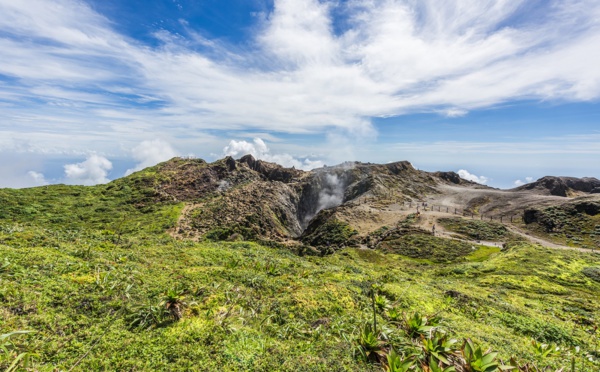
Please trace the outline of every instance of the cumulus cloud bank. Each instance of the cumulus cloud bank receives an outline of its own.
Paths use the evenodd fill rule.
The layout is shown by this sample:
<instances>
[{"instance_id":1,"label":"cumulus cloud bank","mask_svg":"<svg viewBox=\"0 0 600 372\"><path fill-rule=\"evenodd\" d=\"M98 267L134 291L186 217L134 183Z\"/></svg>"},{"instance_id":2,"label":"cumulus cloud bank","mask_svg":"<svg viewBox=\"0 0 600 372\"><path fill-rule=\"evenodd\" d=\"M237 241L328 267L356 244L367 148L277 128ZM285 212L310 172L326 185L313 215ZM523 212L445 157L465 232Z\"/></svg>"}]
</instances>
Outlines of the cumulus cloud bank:
<instances>
[{"instance_id":1,"label":"cumulus cloud bank","mask_svg":"<svg viewBox=\"0 0 600 372\"><path fill-rule=\"evenodd\" d=\"M27 174L30 176L36 186L48 185L49 184L46 180L44 174L36 171L29 171Z\"/></svg>"},{"instance_id":2,"label":"cumulus cloud bank","mask_svg":"<svg viewBox=\"0 0 600 372\"><path fill-rule=\"evenodd\" d=\"M131 153L133 158L138 162L135 167L126 171L124 175L128 175L132 173L143 169L147 167L156 165L160 162L165 161L177 156L177 152L173 149L169 143L159 139L151 140L144 141L132 149Z\"/></svg>"},{"instance_id":3,"label":"cumulus cloud bank","mask_svg":"<svg viewBox=\"0 0 600 372\"><path fill-rule=\"evenodd\" d=\"M300 158L293 157L292 155L285 153L272 154L266 143L261 138L254 138L253 142L231 140L228 145L223 148L223 155L225 156L240 157L247 154L251 154L254 158L276 163L285 167L294 167L298 169L308 170L321 167L324 165L322 161L318 160L312 160L308 157Z\"/></svg>"},{"instance_id":4,"label":"cumulus cloud bank","mask_svg":"<svg viewBox=\"0 0 600 372\"><path fill-rule=\"evenodd\" d=\"M479 176L472 174L466 170L462 169L457 172L460 177L466 180L474 182L485 185L489 180L487 177L483 176Z\"/></svg>"},{"instance_id":5,"label":"cumulus cloud bank","mask_svg":"<svg viewBox=\"0 0 600 372\"><path fill-rule=\"evenodd\" d=\"M112 163L104 157L96 154L92 154L88 156L86 160L80 163L72 164L68 164L64 166L65 175L67 182L72 184L91 185L106 183L110 181L107 177L109 172L112 168Z\"/></svg>"}]
</instances>

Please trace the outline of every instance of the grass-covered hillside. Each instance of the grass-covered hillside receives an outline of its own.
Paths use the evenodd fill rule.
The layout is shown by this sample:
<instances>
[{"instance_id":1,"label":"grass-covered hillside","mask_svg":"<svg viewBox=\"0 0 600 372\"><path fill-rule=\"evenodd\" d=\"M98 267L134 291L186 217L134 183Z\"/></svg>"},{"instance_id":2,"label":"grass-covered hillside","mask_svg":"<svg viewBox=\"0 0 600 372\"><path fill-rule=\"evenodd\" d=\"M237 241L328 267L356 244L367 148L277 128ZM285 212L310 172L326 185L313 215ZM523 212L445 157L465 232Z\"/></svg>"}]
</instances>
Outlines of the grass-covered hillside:
<instances>
[{"instance_id":1,"label":"grass-covered hillside","mask_svg":"<svg viewBox=\"0 0 600 372\"><path fill-rule=\"evenodd\" d=\"M572 203L537 209L532 209L525 212L525 222L524 227L536 235L555 242L561 244L592 249L600 249L600 202L596 201L584 201L577 203Z\"/></svg>"},{"instance_id":2,"label":"grass-covered hillside","mask_svg":"<svg viewBox=\"0 0 600 372\"><path fill-rule=\"evenodd\" d=\"M188 371L383 371L449 371L451 365L489 372L511 362L524 368L545 367L593 371L600 369L597 326L600 319L600 258L597 254L540 248L516 241L502 251L497 248L455 246L428 237L396 238L379 250L347 248L323 257L297 254L304 251L277 244L269 247L246 241L226 242L176 240L165 232L175 225L184 203L156 202L151 187L151 170L105 185L93 187L51 186L22 190L0 190L0 370L75 371ZM452 250L451 260L442 259L445 250Z\"/></svg>"}]
</instances>

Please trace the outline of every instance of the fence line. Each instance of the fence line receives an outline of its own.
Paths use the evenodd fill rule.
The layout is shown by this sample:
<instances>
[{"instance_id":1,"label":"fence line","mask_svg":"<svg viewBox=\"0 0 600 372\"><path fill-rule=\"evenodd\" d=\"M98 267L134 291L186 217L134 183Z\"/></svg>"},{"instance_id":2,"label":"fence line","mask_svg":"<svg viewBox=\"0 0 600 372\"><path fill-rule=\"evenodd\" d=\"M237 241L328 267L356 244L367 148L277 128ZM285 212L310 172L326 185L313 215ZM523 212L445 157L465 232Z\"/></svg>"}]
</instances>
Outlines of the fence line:
<instances>
[{"instance_id":1,"label":"fence line","mask_svg":"<svg viewBox=\"0 0 600 372\"><path fill-rule=\"evenodd\" d=\"M500 215L495 215L477 214L471 211L464 209L439 205L430 205L425 202L420 202L404 201L403 206L408 204L409 208L413 208L413 206L419 210L424 212L431 211L435 211L449 213L456 215L460 215L464 217L470 217L474 219L478 218L483 221L497 221L501 223L511 223L519 221L523 221L524 215L522 214L514 214L508 215L504 214Z\"/></svg>"}]
</instances>

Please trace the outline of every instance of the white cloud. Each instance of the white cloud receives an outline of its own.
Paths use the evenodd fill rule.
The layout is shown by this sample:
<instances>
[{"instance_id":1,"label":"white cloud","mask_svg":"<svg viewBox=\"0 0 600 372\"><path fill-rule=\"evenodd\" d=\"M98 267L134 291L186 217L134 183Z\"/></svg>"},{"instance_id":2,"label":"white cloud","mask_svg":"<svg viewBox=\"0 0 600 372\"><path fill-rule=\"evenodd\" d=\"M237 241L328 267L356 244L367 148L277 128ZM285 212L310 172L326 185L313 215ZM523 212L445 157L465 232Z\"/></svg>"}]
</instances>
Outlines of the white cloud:
<instances>
[{"instance_id":1,"label":"white cloud","mask_svg":"<svg viewBox=\"0 0 600 372\"><path fill-rule=\"evenodd\" d=\"M294 167L298 169L308 170L321 167L324 165L322 161L318 160L312 160L306 156L302 159L293 157L291 154L283 153L271 154L270 150L264 141L259 138L254 138L252 143L242 140L241 141L231 140L228 145L223 148L223 155L225 156L240 157L249 154L253 156L254 158L276 163L285 167Z\"/></svg>"},{"instance_id":2,"label":"white cloud","mask_svg":"<svg viewBox=\"0 0 600 372\"><path fill-rule=\"evenodd\" d=\"M29 171L27 174L30 176L35 184L40 186L42 185L46 185L50 184L46 181L44 174L34 171Z\"/></svg>"},{"instance_id":3,"label":"white cloud","mask_svg":"<svg viewBox=\"0 0 600 372\"><path fill-rule=\"evenodd\" d=\"M519 186L521 186L525 184L533 182L533 177L527 177L526 176L525 181L523 181L519 179L515 181L514 180L514 185L518 187Z\"/></svg>"},{"instance_id":4,"label":"white cloud","mask_svg":"<svg viewBox=\"0 0 600 372\"><path fill-rule=\"evenodd\" d=\"M462 169L457 172L460 177L466 180L474 182L481 184L485 184L490 180L486 177L484 176L479 176L472 174L466 170Z\"/></svg>"},{"instance_id":5,"label":"white cloud","mask_svg":"<svg viewBox=\"0 0 600 372\"><path fill-rule=\"evenodd\" d=\"M133 148L132 153L133 158L138 162L135 167L126 171L125 175L128 175L132 173L157 164L163 161L165 161L177 156L177 152L173 149L169 143L159 139L155 139L150 141L151 140L144 141L137 146Z\"/></svg>"},{"instance_id":6,"label":"white cloud","mask_svg":"<svg viewBox=\"0 0 600 372\"><path fill-rule=\"evenodd\" d=\"M450 109L444 110L442 112L444 115L450 118L453 118L462 117L466 115L467 115L468 111L463 109L451 108Z\"/></svg>"},{"instance_id":7,"label":"white cloud","mask_svg":"<svg viewBox=\"0 0 600 372\"><path fill-rule=\"evenodd\" d=\"M94 154L90 154L86 160L80 163L72 164L68 164L64 166L65 176L68 182L73 184L92 185L106 183L110 181L107 177L109 172L112 168L112 163L104 157Z\"/></svg>"},{"instance_id":8,"label":"white cloud","mask_svg":"<svg viewBox=\"0 0 600 372\"><path fill-rule=\"evenodd\" d=\"M117 32L110 21L81 0L33 0L25 2L0 0L0 47L3 51L0 73L15 79L1 87L0 94L9 107L0 111L0 132L13 128L33 137L51 122L55 134L64 145L76 139L86 145L98 143L85 135L92 128L104 141L95 148L106 153L106 148L116 141L132 142L141 131L159 136L170 133L175 139L198 131L216 129L298 133L371 128L370 118L400 115L411 112L438 112L452 118L474 109L520 99L584 101L600 97L600 3L590 0L537 2L531 7L525 0L465 1L352 0L347 2L307 0L275 0L274 9L248 37L254 41L253 48L238 48L216 40L199 39L198 33L188 25L189 34L171 35L164 31L155 35L161 44L158 48L144 45ZM342 17L347 29L334 31L334 13Z\"/></svg>"},{"instance_id":9,"label":"white cloud","mask_svg":"<svg viewBox=\"0 0 600 372\"><path fill-rule=\"evenodd\" d=\"M0 149L14 153L86 155L91 149L112 158L121 158L140 142L140 132L150 138L177 139L177 149L182 153L195 152L201 156L222 150L217 133L226 133L227 138L259 137L268 140L274 149L261 150L255 142L248 143L266 160L305 169L322 165L292 154L314 154L333 163L379 155L383 161L402 154L411 159L431 155L438 163L449 151L479 164L498 159L484 154L533 154L526 160L535 165L555 154L569 155L560 162L575 164L572 160L599 154L598 137L556 141L549 139L528 143L500 142L496 143L448 142L394 144L384 147L362 140L365 136L374 139L377 135L371 119L417 112L437 113L450 118L461 116L473 110L515 100L591 101L600 98L600 2L593 0L508 1L436 0L275 0L273 12L256 17L261 23L248 31L246 48L204 38L190 23L180 35L156 32L156 41L146 44L120 33L112 20L97 13L92 5L81 0L0 0L0 48L3 52L0 74L9 77L0 84ZM328 144L322 147L275 142L286 134L325 134ZM151 146L145 155L141 148L134 171L168 158L168 149L163 152ZM35 181L26 170L42 170L38 164L16 169L10 185L30 185ZM474 164L453 158L455 162L470 168ZM50 180L61 178L43 169ZM509 175L506 182L509 186L515 178Z\"/></svg>"}]
</instances>

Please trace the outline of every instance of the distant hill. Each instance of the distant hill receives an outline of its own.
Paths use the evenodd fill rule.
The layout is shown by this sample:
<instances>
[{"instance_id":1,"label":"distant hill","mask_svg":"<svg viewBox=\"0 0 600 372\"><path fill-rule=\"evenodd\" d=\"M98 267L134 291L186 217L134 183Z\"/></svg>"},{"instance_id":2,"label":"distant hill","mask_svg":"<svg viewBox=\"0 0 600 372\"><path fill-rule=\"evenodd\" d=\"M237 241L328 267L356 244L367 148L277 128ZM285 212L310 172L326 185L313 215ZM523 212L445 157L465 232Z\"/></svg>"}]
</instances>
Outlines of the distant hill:
<instances>
[{"instance_id":1,"label":"distant hill","mask_svg":"<svg viewBox=\"0 0 600 372\"><path fill-rule=\"evenodd\" d=\"M416 212L436 212L427 220L422 220L416 230L430 234L437 218L457 216L490 220L520 221L526 210L541 210L569 202L578 203L577 196L586 195L593 198L592 202L600 200L600 194L592 195L600 186L600 181L594 178L548 177L512 190L499 190L462 179L455 172L428 172L417 170L407 161L379 164L352 162L306 171L284 167L246 155L237 160L228 157L209 163L201 159L175 158L106 184L91 187L55 185L20 190L0 189L0 221L27 221L48 227L69 225L73 228L80 227L123 233L127 231L167 232L177 239L244 240L290 244L300 243L327 251L345 246L374 246L383 242L385 236L398 236L400 230L381 235L382 230L398 229L405 219Z\"/></svg>"},{"instance_id":2,"label":"distant hill","mask_svg":"<svg viewBox=\"0 0 600 372\"><path fill-rule=\"evenodd\" d=\"M512 190L519 191L532 191L547 195L552 195L565 197L570 196L575 196L583 194L596 194L600 193L600 180L592 177L577 178L573 177L564 177L546 176L534 182L523 185Z\"/></svg>"},{"instance_id":3,"label":"distant hill","mask_svg":"<svg viewBox=\"0 0 600 372\"><path fill-rule=\"evenodd\" d=\"M249 154L237 160L228 157L209 164L199 158L194 160L176 158L160 164L153 168L157 181L155 187L157 198L162 201L172 201L189 203L174 234L182 237L207 236L224 239L240 236L247 239L260 239L283 240L301 237L312 220L320 211L340 207L351 208L362 201L393 197L398 202L420 201L424 195L435 193L439 185L475 185L452 172L440 172L432 173L416 170L408 161L380 164L348 162L332 167L325 167L309 171L302 171L255 159Z\"/></svg>"}]
</instances>

